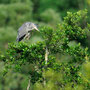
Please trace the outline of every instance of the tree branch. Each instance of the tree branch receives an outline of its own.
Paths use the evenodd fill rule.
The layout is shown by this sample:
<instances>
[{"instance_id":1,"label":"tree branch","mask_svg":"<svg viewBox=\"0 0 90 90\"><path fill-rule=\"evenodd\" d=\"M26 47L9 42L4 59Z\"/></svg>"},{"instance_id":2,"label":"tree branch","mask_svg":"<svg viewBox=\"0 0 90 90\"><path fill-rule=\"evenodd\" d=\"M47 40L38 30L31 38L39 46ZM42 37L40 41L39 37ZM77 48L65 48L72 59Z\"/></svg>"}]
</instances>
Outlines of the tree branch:
<instances>
[{"instance_id":1,"label":"tree branch","mask_svg":"<svg viewBox=\"0 0 90 90\"><path fill-rule=\"evenodd\" d=\"M48 56L49 53L47 47L46 48L45 59L45 63L47 66Z\"/></svg>"},{"instance_id":2,"label":"tree branch","mask_svg":"<svg viewBox=\"0 0 90 90\"><path fill-rule=\"evenodd\" d=\"M30 90L30 79L32 78L29 78L27 89L28 90Z\"/></svg>"}]
</instances>

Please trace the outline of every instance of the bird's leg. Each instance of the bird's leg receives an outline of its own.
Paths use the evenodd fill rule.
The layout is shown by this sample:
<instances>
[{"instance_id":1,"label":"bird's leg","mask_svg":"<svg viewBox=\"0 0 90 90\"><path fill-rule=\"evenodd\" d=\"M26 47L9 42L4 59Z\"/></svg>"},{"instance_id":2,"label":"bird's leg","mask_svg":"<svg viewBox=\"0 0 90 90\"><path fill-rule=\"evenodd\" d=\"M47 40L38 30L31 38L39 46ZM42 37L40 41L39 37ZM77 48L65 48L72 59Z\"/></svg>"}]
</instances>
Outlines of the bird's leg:
<instances>
[{"instance_id":1,"label":"bird's leg","mask_svg":"<svg viewBox=\"0 0 90 90\"><path fill-rule=\"evenodd\" d=\"M27 40L31 39L30 38L30 33L28 33Z\"/></svg>"},{"instance_id":2,"label":"bird's leg","mask_svg":"<svg viewBox=\"0 0 90 90\"><path fill-rule=\"evenodd\" d=\"M30 33L26 34L27 35L23 38L29 40L30 36Z\"/></svg>"}]
</instances>

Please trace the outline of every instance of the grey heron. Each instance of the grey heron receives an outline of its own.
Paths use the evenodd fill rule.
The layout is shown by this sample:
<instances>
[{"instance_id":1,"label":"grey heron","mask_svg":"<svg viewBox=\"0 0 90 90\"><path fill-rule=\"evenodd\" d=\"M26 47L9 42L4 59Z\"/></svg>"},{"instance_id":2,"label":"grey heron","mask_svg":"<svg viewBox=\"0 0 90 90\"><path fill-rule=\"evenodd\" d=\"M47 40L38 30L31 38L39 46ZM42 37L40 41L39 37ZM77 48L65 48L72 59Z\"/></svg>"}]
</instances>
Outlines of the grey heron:
<instances>
[{"instance_id":1,"label":"grey heron","mask_svg":"<svg viewBox=\"0 0 90 90\"><path fill-rule=\"evenodd\" d=\"M18 42L22 40L27 38L28 40L30 37L30 32L35 29L35 30L39 31L36 24L35 24L31 22L27 22L23 24L18 30L17 40L15 41L19 41Z\"/></svg>"}]
</instances>

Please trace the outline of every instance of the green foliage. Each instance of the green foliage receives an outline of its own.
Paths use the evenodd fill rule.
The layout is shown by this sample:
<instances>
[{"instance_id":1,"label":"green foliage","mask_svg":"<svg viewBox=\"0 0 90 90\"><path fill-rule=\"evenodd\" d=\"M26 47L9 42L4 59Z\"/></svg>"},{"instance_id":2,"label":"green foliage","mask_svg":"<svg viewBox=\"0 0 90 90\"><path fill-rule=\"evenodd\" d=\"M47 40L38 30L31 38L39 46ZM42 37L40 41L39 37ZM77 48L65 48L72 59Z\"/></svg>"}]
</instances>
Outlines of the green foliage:
<instances>
[{"instance_id":1,"label":"green foliage","mask_svg":"<svg viewBox=\"0 0 90 90\"><path fill-rule=\"evenodd\" d=\"M64 18L64 22L62 28L65 30L66 34L66 35L70 41L75 40L76 40L81 43L83 44L81 45L85 45L86 43L86 37L87 39L86 33L89 31L87 23L87 10L83 10L85 11L80 11L76 13L72 14L74 13L69 12L67 13L67 17Z\"/></svg>"},{"instance_id":2,"label":"green foliage","mask_svg":"<svg viewBox=\"0 0 90 90\"><path fill-rule=\"evenodd\" d=\"M9 71L6 76L2 77L0 74L0 88L1 90L4 89L4 90L11 89L16 89L19 90L17 89L21 90L25 90L27 86L28 78L27 76L21 73L12 72L14 71L12 70L13 71ZM0 66L1 66L1 65L0 64ZM2 66L3 66L3 65L2 64ZM8 78L7 79L7 77L8 77Z\"/></svg>"},{"instance_id":3,"label":"green foliage","mask_svg":"<svg viewBox=\"0 0 90 90\"><path fill-rule=\"evenodd\" d=\"M8 42L12 42L11 41L13 42L17 40L15 38L17 33L16 32L14 29L15 28L10 27L6 27L4 28L0 28L0 43L1 41L0 45L0 49L2 52L6 50L5 49L9 48L8 47Z\"/></svg>"},{"instance_id":4,"label":"green foliage","mask_svg":"<svg viewBox=\"0 0 90 90\"><path fill-rule=\"evenodd\" d=\"M27 3L31 1L29 0L0 0L1 5L2 4L6 4L15 3L21 3L19 2L23 3Z\"/></svg>"},{"instance_id":5,"label":"green foliage","mask_svg":"<svg viewBox=\"0 0 90 90\"><path fill-rule=\"evenodd\" d=\"M14 43L10 43L9 46L6 56L1 55L0 58L1 60L5 62L5 68L3 71L3 75L7 75L7 71L8 73L10 69L13 69L13 71L22 72L23 65L24 67L28 67L28 69L27 73L24 74L30 76L32 85L31 88L35 90L43 89L44 90L50 89L55 90L61 89L70 90L75 89L88 90L90 89L89 84L89 77L85 78L85 77L80 69L87 68L86 65L88 66L90 57L90 55L86 46L85 48L79 43L83 40L86 40L87 35L86 32L88 29L87 23L85 24L82 22L86 21L86 16L87 12L85 9L84 11L80 11L75 13L70 13L69 11L67 15L64 19L64 22L60 24L59 23L55 29L54 29L50 27L42 27L40 28L40 32L43 38L43 41L37 42L33 44L30 44L30 45L24 42ZM68 55L69 58L66 57L67 62L62 62L61 63L62 58L59 59L56 57L57 55L58 54ZM45 63L45 60L46 46L47 48L49 53L47 66ZM69 44L74 40L75 40L79 41L74 46ZM26 66L29 65L30 67ZM64 61L64 59L62 60ZM87 73L86 71L85 73ZM85 64L86 63L88 64Z\"/></svg>"},{"instance_id":6,"label":"green foliage","mask_svg":"<svg viewBox=\"0 0 90 90\"><path fill-rule=\"evenodd\" d=\"M2 43L9 42L15 40L16 35L16 31L11 27L8 27L4 28L0 28L0 34L1 32L0 36L0 40Z\"/></svg>"},{"instance_id":7,"label":"green foliage","mask_svg":"<svg viewBox=\"0 0 90 90\"><path fill-rule=\"evenodd\" d=\"M39 5L38 13L39 11L40 13L43 12L43 11L48 9L51 8L57 11L62 15L60 16L65 16L66 14L67 9L69 11L75 11L82 8L85 8L86 2L85 0L74 0L76 1L68 0L54 0L56 1L52 0L54 1L50 0L40 0ZM38 0L34 0L36 1Z\"/></svg>"},{"instance_id":8,"label":"green foliage","mask_svg":"<svg viewBox=\"0 0 90 90\"><path fill-rule=\"evenodd\" d=\"M2 5L4 4L0 5L0 13L1 11L0 16L0 26L14 26L12 27L16 28L22 24L23 22L28 21L31 19L32 15L31 11L32 13L32 4L30 1L27 5L27 3L16 3L4 5Z\"/></svg>"},{"instance_id":9,"label":"green foliage","mask_svg":"<svg viewBox=\"0 0 90 90\"><path fill-rule=\"evenodd\" d=\"M57 89L64 90L90 90L90 84L89 86L90 80L89 76L90 70L89 72L90 54L90 4L90 0L0 0L0 90L26 90L26 88L28 84L28 78L30 74L31 76L31 89L34 90L59 90ZM16 33L19 27L26 21L29 21L34 22L39 24L39 27L44 25L44 27L38 28L40 29L40 33L36 32L32 32L32 34L30 40L26 42L16 43ZM46 46L47 46L49 53L47 67L45 64L45 52ZM85 8L87 8L87 10L76 12L78 13L72 13ZM51 27L46 27L45 26L46 25L50 26ZM61 23L59 24L56 26L57 23ZM2 71L3 73L4 76L2 76ZM66 14L67 11L71 11L67 13ZM88 14L87 12L88 9ZM88 20L87 18L88 15ZM41 42L36 42L39 41ZM9 44L9 49L8 47ZM46 81L46 86L45 84Z\"/></svg>"},{"instance_id":10,"label":"green foliage","mask_svg":"<svg viewBox=\"0 0 90 90\"><path fill-rule=\"evenodd\" d=\"M61 20L59 13L56 12L52 9L48 9L46 10L40 14L40 17L43 22L53 24L54 26L55 23L59 23Z\"/></svg>"}]
</instances>

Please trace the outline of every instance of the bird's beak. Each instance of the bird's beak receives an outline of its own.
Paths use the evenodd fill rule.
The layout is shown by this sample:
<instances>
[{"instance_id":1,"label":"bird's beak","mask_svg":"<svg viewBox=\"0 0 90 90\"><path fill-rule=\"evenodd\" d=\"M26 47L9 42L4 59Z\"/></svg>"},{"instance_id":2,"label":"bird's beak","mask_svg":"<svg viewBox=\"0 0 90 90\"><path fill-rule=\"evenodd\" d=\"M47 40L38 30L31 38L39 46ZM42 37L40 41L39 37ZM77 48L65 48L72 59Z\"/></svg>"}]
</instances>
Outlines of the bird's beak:
<instances>
[{"instance_id":1,"label":"bird's beak","mask_svg":"<svg viewBox=\"0 0 90 90\"><path fill-rule=\"evenodd\" d=\"M35 29L40 32L38 28L36 26Z\"/></svg>"}]
</instances>

